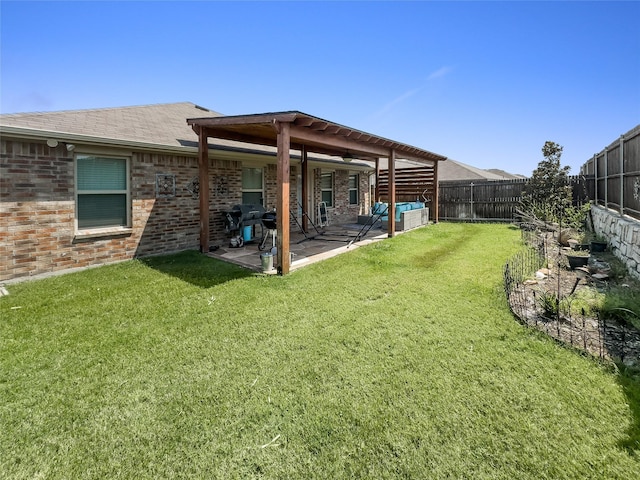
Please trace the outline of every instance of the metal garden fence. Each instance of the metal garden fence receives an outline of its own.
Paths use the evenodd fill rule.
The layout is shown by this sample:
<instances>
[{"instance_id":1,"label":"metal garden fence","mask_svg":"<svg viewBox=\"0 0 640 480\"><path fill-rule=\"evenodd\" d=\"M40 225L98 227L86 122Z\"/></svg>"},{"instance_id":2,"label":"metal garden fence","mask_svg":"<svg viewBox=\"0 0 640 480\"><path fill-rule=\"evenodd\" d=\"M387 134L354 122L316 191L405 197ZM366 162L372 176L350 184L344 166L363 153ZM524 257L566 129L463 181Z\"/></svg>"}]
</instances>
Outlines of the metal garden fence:
<instances>
[{"instance_id":1,"label":"metal garden fence","mask_svg":"<svg viewBox=\"0 0 640 480\"><path fill-rule=\"evenodd\" d=\"M631 326L603 317L599 314L587 314L583 309L571 308L571 299L560 285L548 291L538 288L533 279L536 272L546 263L548 246L544 242L543 237L522 231L528 248L510 258L504 267L504 285L506 296L512 312L522 324L541 331L560 342L581 350L601 359L620 361L628 365L640 366L640 332ZM561 313L560 302L564 303Z\"/></svg>"}]
</instances>

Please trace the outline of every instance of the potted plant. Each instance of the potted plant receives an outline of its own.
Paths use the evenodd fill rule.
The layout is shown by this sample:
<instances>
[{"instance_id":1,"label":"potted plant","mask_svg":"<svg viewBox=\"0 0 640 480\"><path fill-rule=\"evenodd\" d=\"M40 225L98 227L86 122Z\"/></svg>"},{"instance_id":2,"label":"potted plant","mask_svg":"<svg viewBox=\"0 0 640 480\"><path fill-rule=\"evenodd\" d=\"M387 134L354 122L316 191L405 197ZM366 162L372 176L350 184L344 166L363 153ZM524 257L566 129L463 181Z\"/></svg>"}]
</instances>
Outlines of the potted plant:
<instances>
[{"instance_id":1,"label":"potted plant","mask_svg":"<svg viewBox=\"0 0 640 480\"><path fill-rule=\"evenodd\" d=\"M603 252L605 251L608 244L608 242L603 237L598 235L596 238L591 240L590 244L590 248L592 252Z\"/></svg>"},{"instance_id":2,"label":"potted plant","mask_svg":"<svg viewBox=\"0 0 640 480\"><path fill-rule=\"evenodd\" d=\"M570 268L573 269L580 267L587 266L590 254L588 251L580 250L573 250L565 253Z\"/></svg>"},{"instance_id":3,"label":"potted plant","mask_svg":"<svg viewBox=\"0 0 640 480\"><path fill-rule=\"evenodd\" d=\"M569 242L570 247L574 250L589 250L590 244L589 240L587 239L587 235L583 232L577 232L576 234Z\"/></svg>"},{"instance_id":4,"label":"potted plant","mask_svg":"<svg viewBox=\"0 0 640 480\"><path fill-rule=\"evenodd\" d=\"M573 246L573 250L578 251L589 251L590 247L590 244L588 243L578 243Z\"/></svg>"}]
</instances>

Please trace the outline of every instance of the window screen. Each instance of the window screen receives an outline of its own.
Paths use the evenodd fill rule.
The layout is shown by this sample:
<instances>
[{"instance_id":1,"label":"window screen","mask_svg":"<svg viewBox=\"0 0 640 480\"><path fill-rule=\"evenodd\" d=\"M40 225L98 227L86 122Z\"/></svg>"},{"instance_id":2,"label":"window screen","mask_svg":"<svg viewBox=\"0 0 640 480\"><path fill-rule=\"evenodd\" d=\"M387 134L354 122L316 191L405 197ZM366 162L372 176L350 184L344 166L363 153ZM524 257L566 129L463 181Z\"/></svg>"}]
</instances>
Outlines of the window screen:
<instances>
[{"instance_id":1,"label":"window screen","mask_svg":"<svg viewBox=\"0 0 640 480\"><path fill-rule=\"evenodd\" d=\"M242 173L242 204L264 205L263 180L263 168L243 168Z\"/></svg>"},{"instance_id":2,"label":"window screen","mask_svg":"<svg viewBox=\"0 0 640 480\"><path fill-rule=\"evenodd\" d=\"M349 203L352 205L357 205L359 201L358 182L359 179L357 174L352 174L354 175L349 175Z\"/></svg>"},{"instance_id":3,"label":"window screen","mask_svg":"<svg viewBox=\"0 0 640 480\"><path fill-rule=\"evenodd\" d=\"M117 158L90 156L77 156L77 175L76 180L77 200L76 204L78 225L78 229L120 226L128 226L129 201L128 196L128 167L126 158Z\"/></svg>"},{"instance_id":4,"label":"window screen","mask_svg":"<svg viewBox=\"0 0 640 480\"><path fill-rule=\"evenodd\" d=\"M321 176L321 197L322 201L326 203L328 208L333 206L333 173L323 173Z\"/></svg>"}]
</instances>

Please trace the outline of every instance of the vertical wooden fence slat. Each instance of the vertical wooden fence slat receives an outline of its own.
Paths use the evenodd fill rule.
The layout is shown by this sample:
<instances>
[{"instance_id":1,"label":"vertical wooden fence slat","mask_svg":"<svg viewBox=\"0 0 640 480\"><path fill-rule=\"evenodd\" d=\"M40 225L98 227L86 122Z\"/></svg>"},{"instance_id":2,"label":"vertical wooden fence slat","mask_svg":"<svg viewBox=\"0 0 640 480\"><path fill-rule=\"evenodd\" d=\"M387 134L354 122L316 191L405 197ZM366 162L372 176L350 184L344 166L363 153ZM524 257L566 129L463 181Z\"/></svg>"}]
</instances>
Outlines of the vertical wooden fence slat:
<instances>
[{"instance_id":1,"label":"vertical wooden fence slat","mask_svg":"<svg viewBox=\"0 0 640 480\"><path fill-rule=\"evenodd\" d=\"M586 162L581 168L581 172L588 175L592 173L595 179L594 186L594 192L589 191L589 197L595 204L616 210L621 215L626 215L640 220L640 124L604 148L600 153L594 154L593 159Z\"/></svg>"}]
</instances>

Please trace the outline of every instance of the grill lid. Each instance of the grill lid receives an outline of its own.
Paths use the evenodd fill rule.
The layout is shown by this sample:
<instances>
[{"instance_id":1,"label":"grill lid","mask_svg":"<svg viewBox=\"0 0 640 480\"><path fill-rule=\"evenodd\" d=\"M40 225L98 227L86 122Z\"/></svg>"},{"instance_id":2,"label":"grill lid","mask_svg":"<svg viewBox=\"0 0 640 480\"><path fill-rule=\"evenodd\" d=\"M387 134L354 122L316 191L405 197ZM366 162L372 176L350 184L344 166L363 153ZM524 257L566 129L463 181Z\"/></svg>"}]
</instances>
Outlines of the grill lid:
<instances>
[{"instance_id":1,"label":"grill lid","mask_svg":"<svg viewBox=\"0 0 640 480\"><path fill-rule=\"evenodd\" d=\"M243 220L250 220L261 219L263 214L265 213L265 209L262 205L246 204L238 204L233 206L231 210L228 212L234 216L239 217Z\"/></svg>"},{"instance_id":2,"label":"grill lid","mask_svg":"<svg viewBox=\"0 0 640 480\"><path fill-rule=\"evenodd\" d=\"M276 218L276 212L266 212L262 217L262 222L264 226L268 229L276 229L277 227Z\"/></svg>"}]
</instances>

